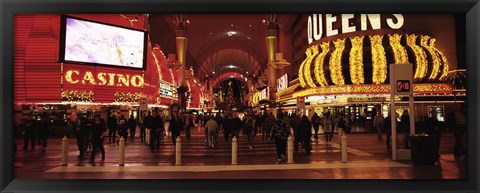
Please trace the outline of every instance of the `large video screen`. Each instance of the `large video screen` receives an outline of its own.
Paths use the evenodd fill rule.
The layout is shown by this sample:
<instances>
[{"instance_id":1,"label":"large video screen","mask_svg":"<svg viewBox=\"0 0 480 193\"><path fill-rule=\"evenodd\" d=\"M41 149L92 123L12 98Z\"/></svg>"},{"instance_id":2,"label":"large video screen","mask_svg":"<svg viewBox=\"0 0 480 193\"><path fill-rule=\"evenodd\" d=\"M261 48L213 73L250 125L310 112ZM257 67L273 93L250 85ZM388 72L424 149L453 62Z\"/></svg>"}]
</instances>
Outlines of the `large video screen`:
<instances>
[{"instance_id":1,"label":"large video screen","mask_svg":"<svg viewBox=\"0 0 480 193\"><path fill-rule=\"evenodd\" d=\"M120 67L126 67L140 69L144 68L145 54L145 32L136 30L113 26L67 17L65 19L64 49L62 61L89 64L93 64L110 65Z\"/></svg>"}]
</instances>

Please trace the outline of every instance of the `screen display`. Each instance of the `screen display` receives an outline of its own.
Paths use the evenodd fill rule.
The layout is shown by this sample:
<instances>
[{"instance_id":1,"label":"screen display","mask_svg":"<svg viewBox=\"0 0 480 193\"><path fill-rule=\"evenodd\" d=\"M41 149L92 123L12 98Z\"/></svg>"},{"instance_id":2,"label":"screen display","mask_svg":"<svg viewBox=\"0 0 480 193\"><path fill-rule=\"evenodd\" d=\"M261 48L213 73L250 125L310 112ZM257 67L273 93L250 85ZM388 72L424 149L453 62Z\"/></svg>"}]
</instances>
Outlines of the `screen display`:
<instances>
[{"instance_id":1,"label":"screen display","mask_svg":"<svg viewBox=\"0 0 480 193\"><path fill-rule=\"evenodd\" d=\"M142 69L144 62L144 52L145 32L118 27L92 22L71 18L66 18L65 44L64 59L66 61L99 64Z\"/></svg>"}]
</instances>

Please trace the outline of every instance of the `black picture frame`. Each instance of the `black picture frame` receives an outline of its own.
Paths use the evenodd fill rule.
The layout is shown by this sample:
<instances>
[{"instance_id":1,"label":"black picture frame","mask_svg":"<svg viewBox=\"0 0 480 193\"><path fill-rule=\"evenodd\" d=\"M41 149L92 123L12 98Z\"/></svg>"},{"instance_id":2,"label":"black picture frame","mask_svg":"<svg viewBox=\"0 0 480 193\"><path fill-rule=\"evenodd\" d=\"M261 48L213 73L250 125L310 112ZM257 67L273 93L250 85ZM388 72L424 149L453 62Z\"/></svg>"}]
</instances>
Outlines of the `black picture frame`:
<instances>
[{"instance_id":1,"label":"black picture frame","mask_svg":"<svg viewBox=\"0 0 480 193\"><path fill-rule=\"evenodd\" d=\"M68 15L61 15L60 26L60 32L59 61L60 63L73 64L77 64L91 66L99 66L111 68L127 69L132 70L146 70L148 47L147 48L148 39L148 32L132 28L129 28L117 25L109 24L102 22L95 21L76 17ZM65 55L66 33L66 20L67 18L99 24L108 26L121 28L133 31L142 32L144 37L143 42L143 54L142 67L140 68L116 65L112 64L94 63L78 61L65 60Z\"/></svg>"},{"instance_id":2,"label":"black picture frame","mask_svg":"<svg viewBox=\"0 0 480 193\"><path fill-rule=\"evenodd\" d=\"M72 0L53 0L44 2L27 0L18 0L12 1L2 0L0 5L2 38L0 48L1 67L0 116L1 133L0 154L0 186L2 193L19 192L196 192L338 192L446 192L479 192L478 150L480 137L478 131L480 110L478 102L479 87L480 41L480 3L476 0L337 0L333 1L325 0L247 0L243 1L227 0L117 0L88 1ZM13 30L14 22L13 18L15 14L32 14L53 13L57 14L80 13L261 13L315 13L313 12L346 13L449 13L466 14L466 66L469 74L467 88L467 101L468 147L467 180L24 180L14 179L13 148L13 92L13 68L14 40Z\"/></svg>"}]
</instances>

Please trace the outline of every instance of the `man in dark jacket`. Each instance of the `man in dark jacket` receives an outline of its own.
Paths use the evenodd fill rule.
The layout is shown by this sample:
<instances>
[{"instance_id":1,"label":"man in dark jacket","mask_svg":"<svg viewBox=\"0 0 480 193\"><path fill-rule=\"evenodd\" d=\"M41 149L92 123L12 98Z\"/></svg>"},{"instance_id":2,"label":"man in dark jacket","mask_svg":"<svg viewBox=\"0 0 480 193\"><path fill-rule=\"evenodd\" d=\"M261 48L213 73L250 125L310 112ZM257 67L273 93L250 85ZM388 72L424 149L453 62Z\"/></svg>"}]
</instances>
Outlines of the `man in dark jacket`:
<instances>
[{"instance_id":1,"label":"man in dark jacket","mask_svg":"<svg viewBox=\"0 0 480 193\"><path fill-rule=\"evenodd\" d=\"M308 119L306 115L303 115L299 124L298 129L300 133L300 138L302 141L305 148L306 155L311 153L311 131L312 125L310 121Z\"/></svg>"},{"instance_id":2,"label":"man in dark jacket","mask_svg":"<svg viewBox=\"0 0 480 193\"><path fill-rule=\"evenodd\" d=\"M103 134L106 130L104 118L103 120L98 114L94 116L94 119L92 129L92 140L93 146L90 161L92 163L94 162L97 151L97 149L100 150L100 151L102 155L102 160L106 159L105 158L105 152L103 144Z\"/></svg>"},{"instance_id":3,"label":"man in dark jacket","mask_svg":"<svg viewBox=\"0 0 480 193\"><path fill-rule=\"evenodd\" d=\"M50 121L46 113L41 115L41 121L40 119L37 126L38 134L39 134L42 147L42 148L41 152L44 153L47 146L48 134L49 134L50 126Z\"/></svg>"},{"instance_id":4,"label":"man in dark jacket","mask_svg":"<svg viewBox=\"0 0 480 193\"><path fill-rule=\"evenodd\" d=\"M386 133L386 139L387 137L386 142L387 148L391 148L391 136L392 132L391 127L391 115L390 112L384 122L383 126L384 130Z\"/></svg>"},{"instance_id":5,"label":"man in dark jacket","mask_svg":"<svg viewBox=\"0 0 480 193\"><path fill-rule=\"evenodd\" d=\"M112 142L112 138L113 138L113 142L115 142L116 135L117 123L118 121L113 113L112 113L108 119L107 123L109 131L109 142Z\"/></svg>"},{"instance_id":6,"label":"man in dark jacket","mask_svg":"<svg viewBox=\"0 0 480 193\"><path fill-rule=\"evenodd\" d=\"M227 117L225 119L223 123L224 138L225 142L228 142L230 137L230 135L232 124L233 119L232 119L233 117L231 113L229 113Z\"/></svg>"},{"instance_id":7,"label":"man in dark jacket","mask_svg":"<svg viewBox=\"0 0 480 193\"><path fill-rule=\"evenodd\" d=\"M318 139L318 135L319 127L321 123L321 120L320 115L319 117L317 113L314 113L313 117L312 115L312 124L315 132L314 137L317 142ZM343 127L342 128L343 130Z\"/></svg>"},{"instance_id":8,"label":"man in dark jacket","mask_svg":"<svg viewBox=\"0 0 480 193\"><path fill-rule=\"evenodd\" d=\"M24 144L23 149L26 150L28 149L29 141L30 141L31 148L34 149L35 147L35 130L36 124L34 120L33 119L31 114L27 115L25 115L23 119L24 119L23 127L25 131L25 133Z\"/></svg>"},{"instance_id":9,"label":"man in dark jacket","mask_svg":"<svg viewBox=\"0 0 480 193\"><path fill-rule=\"evenodd\" d=\"M144 127L150 131L150 136L146 136L150 138L148 139L151 139L152 132L151 130L152 126L152 122L153 118L151 111L148 111L148 115L144 117Z\"/></svg>"},{"instance_id":10,"label":"man in dark jacket","mask_svg":"<svg viewBox=\"0 0 480 193\"><path fill-rule=\"evenodd\" d=\"M135 135L136 129L137 124L135 119L134 119L133 115L131 115L128 121L128 125L130 132L130 136L133 141Z\"/></svg>"},{"instance_id":11,"label":"man in dark jacket","mask_svg":"<svg viewBox=\"0 0 480 193\"><path fill-rule=\"evenodd\" d=\"M179 116L178 112L174 112L174 115L170 121L169 130L171 132L172 142L174 146L176 145L176 141L177 137L179 137L181 133L181 129L183 128L183 125L181 117Z\"/></svg>"},{"instance_id":12,"label":"man in dark jacket","mask_svg":"<svg viewBox=\"0 0 480 193\"><path fill-rule=\"evenodd\" d=\"M280 114L277 119L274 123L272 130L272 137L275 139L278 161L283 163L286 162L286 147L288 138L290 135L290 128L287 123L283 118L284 114Z\"/></svg>"},{"instance_id":13,"label":"man in dark jacket","mask_svg":"<svg viewBox=\"0 0 480 193\"><path fill-rule=\"evenodd\" d=\"M85 144L86 136L88 128L87 123L88 125L88 119L86 118L86 114L80 114L80 116L77 121L76 126L76 130L77 144L79 152L79 155L76 157L80 157L78 158L83 159L84 157L85 148Z\"/></svg>"},{"instance_id":14,"label":"man in dark jacket","mask_svg":"<svg viewBox=\"0 0 480 193\"><path fill-rule=\"evenodd\" d=\"M275 117L274 117L273 113L269 112L271 113L265 118L264 128L262 132L262 139L266 141L271 141L272 139L271 135L271 131L275 121Z\"/></svg>"},{"instance_id":15,"label":"man in dark jacket","mask_svg":"<svg viewBox=\"0 0 480 193\"><path fill-rule=\"evenodd\" d=\"M300 114L297 114L291 122L291 127L293 128L294 134L294 147L295 151L298 151L299 149L299 142L300 144L302 140L303 141L301 133L300 128L301 119Z\"/></svg>"},{"instance_id":16,"label":"man in dark jacket","mask_svg":"<svg viewBox=\"0 0 480 193\"><path fill-rule=\"evenodd\" d=\"M161 137L163 134L164 126L163 121L158 112L157 111L153 111L153 117L151 120L151 139L152 139L150 143L151 147L151 151L152 151L156 148L158 150L160 145Z\"/></svg>"},{"instance_id":17,"label":"man in dark jacket","mask_svg":"<svg viewBox=\"0 0 480 193\"><path fill-rule=\"evenodd\" d=\"M234 137L239 138L239 132L242 126L242 122L238 116L239 115L234 115L234 116L231 123L232 125L231 130L232 140L233 138Z\"/></svg>"}]
</instances>

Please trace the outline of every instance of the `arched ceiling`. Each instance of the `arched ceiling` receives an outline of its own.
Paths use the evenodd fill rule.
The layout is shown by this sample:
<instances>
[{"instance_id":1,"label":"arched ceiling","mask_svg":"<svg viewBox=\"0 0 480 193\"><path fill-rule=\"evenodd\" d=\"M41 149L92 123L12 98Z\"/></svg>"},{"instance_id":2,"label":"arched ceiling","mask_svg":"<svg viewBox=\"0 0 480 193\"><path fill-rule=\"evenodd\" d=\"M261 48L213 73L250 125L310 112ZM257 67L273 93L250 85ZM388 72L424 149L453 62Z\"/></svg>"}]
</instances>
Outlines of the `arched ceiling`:
<instances>
[{"instance_id":1,"label":"arched ceiling","mask_svg":"<svg viewBox=\"0 0 480 193\"><path fill-rule=\"evenodd\" d=\"M207 76L213 79L225 73L238 73L247 76L258 72L266 66L267 54L265 40L265 23L263 23L266 14L184 14L184 18L189 19L188 32L187 59L187 67L193 66L196 77L203 81ZM171 40L162 42L166 45L161 44L165 54L176 53L175 46L175 31L176 27L174 23L175 18L175 14L151 14L150 21L152 36L156 36L153 41L168 38ZM279 22L281 23L290 20L291 14L280 16Z\"/></svg>"}]
</instances>

